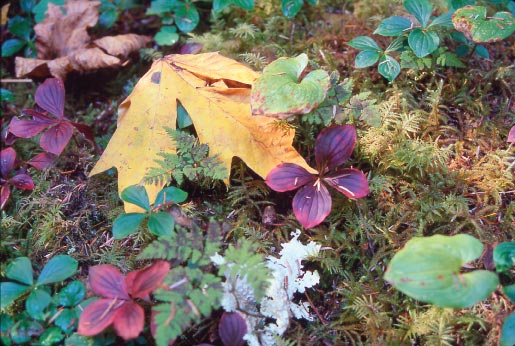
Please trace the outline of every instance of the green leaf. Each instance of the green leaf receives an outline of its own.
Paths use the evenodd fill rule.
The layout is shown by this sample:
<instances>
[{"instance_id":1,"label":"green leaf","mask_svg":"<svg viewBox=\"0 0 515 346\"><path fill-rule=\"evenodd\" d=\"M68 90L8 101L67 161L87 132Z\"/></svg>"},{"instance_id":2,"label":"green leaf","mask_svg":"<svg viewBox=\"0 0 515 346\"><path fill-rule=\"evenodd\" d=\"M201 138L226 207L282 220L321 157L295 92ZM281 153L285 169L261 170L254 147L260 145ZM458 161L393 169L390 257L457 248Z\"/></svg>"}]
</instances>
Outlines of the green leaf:
<instances>
[{"instance_id":1,"label":"green leaf","mask_svg":"<svg viewBox=\"0 0 515 346\"><path fill-rule=\"evenodd\" d=\"M381 54L380 52L376 51L361 51L361 52L357 54L355 61L355 67L358 68L363 68L368 67L373 65L378 61Z\"/></svg>"},{"instance_id":2,"label":"green leaf","mask_svg":"<svg viewBox=\"0 0 515 346\"><path fill-rule=\"evenodd\" d=\"M147 8L146 15L157 15L162 17L163 16L167 13L171 12L176 5L178 1L162 0L152 0L149 8Z\"/></svg>"},{"instance_id":3,"label":"green leaf","mask_svg":"<svg viewBox=\"0 0 515 346\"><path fill-rule=\"evenodd\" d=\"M126 213L128 214L123 214L117 217L113 223L113 227L112 229L113 235L115 239L120 239L124 238L133 233L137 231L138 227L148 214L140 213Z\"/></svg>"},{"instance_id":4,"label":"green leaf","mask_svg":"<svg viewBox=\"0 0 515 346\"><path fill-rule=\"evenodd\" d=\"M403 34L413 27L413 23L408 19L404 17L397 16L393 16L385 19L382 21L374 32L374 34L385 36L398 36Z\"/></svg>"},{"instance_id":5,"label":"green leaf","mask_svg":"<svg viewBox=\"0 0 515 346\"><path fill-rule=\"evenodd\" d=\"M159 213L154 213L149 217L148 226L150 232L158 236L169 235L173 232L175 225L175 221L173 217L169 214L164 212L157 212Z\"/></svg>"},{"instance_id":6,"label":"green leaf","mask_svg":"<svg viewBox=\"0 0 515 346\"><path fill-rule=\"evenodd\" d=\"M495 247L493 253L493 258L497 272L503 272L509 270L515 263L515 242L502 242Z\"/></svg>"},{"instance_id":7,"label":"green leaf","mask_svg":"<svg viewBox=\"0 0 515 346\"><path fill-rule=\"evenodd\" d=\"M176 30L176 26L162 26L160 30L154 37L155 42L160 46L170 46L176 43L179 39L179 35Z\"/></svg>"},{"instance_id":8,"label":"green leaf","mask_svg":"<svg viewBox=\"0 0 515 346\"><path fill-rule=\"evenodd\" d=\"M6 89L2 88L0 88L0 101L3 103L9 101L11 101L15 99L14 94L10 91Z\"/></svg>"},{"instance_id":9,"label":"green leaf","mask_svg":"<svg viewBox=\"0 0 515 346\"><path fill-rule=\"evenodd\" d=\"M427 0L405 0L404 5L408 12L414 15L424 29L427 25L432 12L432 4Z\"/></svg>"},{"instance_id":10,"label":"green leaf","mask_svg":"<svg viewBox=\"0 0 515 346\"><path fill-rule=\"evenodd\" d=\"M392 57L388 55L384 55L380 60L378 68L379 73L390 82L391 82L399 75L401 67L397 60L396 60Z\"/></svg>"},{"instance_id":11,"label":"green leaf","mask_svg":"<svg viewBox=\"0 0 515 346\"><path fill-rule=\"evenodd\" d=\"M455 11L452 19L455 29L461 32L470 40L481 43L484 42L491 42L503 40L515 32L515 20L511 13L505 12L498 12L487 19L487 11L486 7L480 6L468 6Z\"/></svg>"},{"instance_id":12,"label":"green leaf","mask_svg":"<svg viewBox=\"0 0 515 346\"><path fill-rule=\"evenodd\" d=\"M30 286L33 284L33 271L31 263L29 257L20 257L15 259L7 266L6 271L6 277L8 278Z\"/></svg>"},{"instance_id":13,"label":"green leaf","mask_svg":"<svg viewBox=\"0 0 515 346\"><path fill-rule=\"evenodd\" d=\"M170 46L175 44L179 39L179 34L178 34L175 26L162 26L159 32L158 31L154 37L155 42L160 46Z\"/></svg>"},{"instance_id":14,"label":"green leaf","mask_svg":"<svg viewBox=\"0 0 515 346\"><path fill-rule=\"evenodd\" d=\"M77 272L78 264L77 260L74 259L67 255L58 255L54 257L46 264L38 278L37 285L43 285L63 281L73 275Z\"/></svg>"},{"instance_id":15,"label":"green leaf","mask_svg":"<svg viewBox=\"0 0 515 346\"><path fill-rule=\"evenodd\" d=\"M477 45L474 50L474 53L483 58L488 59L490 58L489 53L486 47L482 45Z\"/></svg>"},{"instance_id":16,"label":"green leaf","mask_svg":"<svg viewBox=\"0 0 515 346\"><path fill-rule=\"evenodd\" d=\"M181 3L181 5L177 6L175 10L175 20L176 24L180 31L185 32L189 32L196 28L199 22L200 17L198 12L196 8L193 3Z\"/></svg>"},{"instance_id":17,"label":"green leaf","mask_svg":"<svg viewBox=\"0 0 515 346\"><path fill-rule=\"evenodd\" d=\"M147 211L151 210L150 209L150 204L149 200L148 195L144 186L140 185L133 185L124 189L121 194L121 199L126 202L134 204L138 206Z\"/></svg>"},{"instance_id":18,"label":"green leaf","mask_svg":"<svg viewBox=\"0 0 515 346\"><path fill-rule=\"evenodd\" d=\"M42 289L36 289L31 292L25 303L26 310L31 317L36 320L44 320L45 318L44 310L48 307L52 299L49 293Z\"/></svg>"},{"instance_id":19,"label":"green leaf","mask_svg":"<svg viewBox=\"0 0 515 346\"><path fill-rule=\"evenodd\" d=\"M49 346L58 345L59 342L63 340L65 336L59 328L55 327L50 327L40 336L39 341L39 345L44 346Z\"/></svg>"},{"instance_id":20,"label":"green leaf","mask_svg":"<svg viewBox=\"0 0 515 346\"><path fill-rule=\"evenodd\" d=\"M8 315L4 313L0 313L0 344L7 346L11 346L11 341L9 335L11 327L14 325L14 320Z\"/></svg>"},{"instance_id":21,"label":"green leaf","mask_svg":"<svg viewBox=\"0 0 515 346\"><path fill-rule=\"evenodd\" d=\"M257 79L252 88L251 93L251 106L253 115L264 115L281 118L287 117L293 114L305 114L316 108L325 98L327 92L330 86L330 78L328 73L323 70L314 70L307 74L303 79L299 81L301 75L308 63L308 58L306 54L302 54L294 58L279 58L270 64L263 70L263 74Z\"/></svg>"},{"instance_id":22,"label":"green leaf","mask_svg":"<svg viewBox=\"0 0 515 346\"><path fill-rule=\"evenodd\" d=\"M70 283L66 286L60 290L58 297L59 303L61 306L70 307L74 306L80 303L85 296L86 292L85 286L81 281L75 280Z\"/></svg>"},{"instance_id":23,"label":"green leaf","mask_svg":"<svg viewBox=\"0 0 515 346\"><path fill-rule=\"evenodd\" d=\"M233 5L241 8L245 10L249 11L254 9L254 0L214 0L213 3L213 9L215 13L218 13L227 7Z\"/></svg>"},{"instance_id":24,"label":"green leaf","mask_svg":"<svg viewBox=\"0 0 515 346\"><path fill-rule=\"evenodd\" d=\"M193 124L191 117L189 115L184 107L180 104L178 104L177 109L177 126L179 129L183 129Z\"/></svg>"},{"instance_id":25,"label":"green leaf","mask_svg":"<svg viewBox=\"0 0 515 346\"><path fill-rule=\"evenodd\" d=\"M93 339L89 337L83 336L76 333L73 333L73 334L65 339L65 346L90 346L99 345L93 343Z\"/></svg>"},{"instance_id":26,"label":"green leaf","mask_svg":"<svg viewBox=\"0 0 515 346\"><path fill-rule=\"evenodd\" d=\"M508 296L511 301L512 299L512 302L515 302L515 284L511 284L513 285L504 286L503 289L503 293L507 296Z\"/></svg>"},{"instance_id":27,"label":"green leaf","mask_svg":"<svg viewBox=\"0 0 515 346\"><path fill-rule=\"evenodd\" d=\"M105 28L110 28L115 24L118 19L118 12L116 8L114 7L115 8L111 8L101 9L99 18L98 23L101 26Z\"/></svg>"},{"instance_id":28,"label":"green leaf","mask_svg":"<svg viewBox=\"0 0 515 346\"><path fill-rule=\"evenodd\" d=\"M45 18L45 14L48 8L48 4L51 3L55 5L64 5L65 1L66 0L42 0L36 4L33 8L32 11L34 14L36 23L38 23L42 22Z\"/></svg>"},{"instance_id":29,"label":"green leaf","mask_svg":"<svg viewBox=\"0 0 515 346\"><path fill-rule=\"evenodd\" d=\"M283 0L281 1L282 7L282 12L285 17L290 19L294 17L301 9L303 5L303 0Z\"/></svg>"},{"instance_id":30,"label":"green leaf","mask_svg":"<svg viewBox=\"0 0 515 346\"><path fill-rule=\"evenodd\" d=\"M23 41L18 39L8 39L2 43L1 50L2 50L1 55L1 57L9 57L13 55L23 48L26 44L27 43Z\"/></svg>"},{"instance_id":31,"label":"green leaf","mask_svg":"<svg viewBox=\"0 0 515 346\"><path fill-rule=\"evenodd\" d=\"M29 41L33 31L32 26L33 28L33 23L29 18L25 18L20 16L16 16L8 20L8 30L14 35L25 40L25 41Z\"/></svg>"},{"instance_id":32,"label":"green leaf","mask_svg":"<svg viewBox=\"0 0 515 346\"><path fill-rule=\"evenodd\" d=\"M78 318L77 314L75 310L67 309L65 308L54 321L54 324L61 329L64 333L68 334L75 330L77 327L78 322Z\"/></svg>"},{"instance_id":33,"label":"green leaf","mask_svg":"<svg viewBox=\"0 0 515 346\"><path fill-rule=\"evenodd\" d=\"M404 46L405 46L406 38L405 36L400 36L392 41L386 49L385 52L386 53L403 50Z\"/></svg>"},{"instance_id":34,"label":"green leaf","mask_svg":"<svg viewBox=\"0 0 515 346\"><path fill-rule=\"evenodd\" d=\"M30 287L23 285L11 282L0 282L0 309L3 309L10 305L18 298L30 290Z\"/></svg>"},{"instance_id":35,"label":"green leaf","mask_svg":"<svg viewBox=\"0 0 515 346\"><path fill-rule=\"evenodd\" d=\"M493 292L499 283L497 275L491 271L479 270L460 274L460 269L464 264L474 260L482 254L483 246L480 241L468 235L461 234L454 236L435 235L430 237L416 238L411 239L402 250L397 253L391 261L385 274L385 279L402 292L415 299L442 307L459 308L469 307L486 298Z\"/></svg>"},{"instance_id":36,"label":"green leaf","mask_svg":"<svg viewBox=\"0 0 515 346\"><path fill-rule=\"evenodd\" d=\"M11 337L14 344L18 345L23 344L31 340L32 337L41 335L45 331L42 325L36 321L32 321L28 319L21 319L12 327L11 332Z\"/></svg>"},{"instance_id":37,"label":"green leaf","mask_svg":"<svg viewBox=\"0 0 515 346\"><path fill-rule=\"evenodd\" d=\"M188 193L176 187L171 186L163 189L159 192L154 203L154 207L162 204L169 203L176 203L176 204L184 202L188 198Z\"/></svg>"},{"instance_id":38,"label":"green leaf","mask_svg":"<svg viewBox=\"0 0 515 346\"><path fill-rule=\"evenodd\" d=\"M22 11L29 14L32 10L35 4L35 0L20 0L19 5L20 3L20 9L21 7Z\"/></svg>"},{"instance_id":39,"label":"green leaf","mask_svg":"<svg viewBox=\"0 0 515 346\"><path fill-rule=\"evenodd\" d=\"M348 45L352 47L360 50L369 51L382 51L382 50L376 42L376 41L371 38L367 36L359 36L355 38L348 42Z\"/></svg>"},{"instance_id":40,"label":"green leaf","mask_svg":"<svg viewBox=\"0 0 515 346\"><path fill-rule=\"evenodd\" d=\"M455 12L450 11L434 19L428 26L428 27L432 27L441 26L447 28L453 28L452 17L454 13Z\"/></svg>"},{"instance_id":41,"label":"green leaf","mask_svg":"<svg viewBox=\"0 0 515 346\"><path fill-rule=\"evenodd\" d=\"M419 28L412 30L408 37L408 43L411 48L417 57L421 58L431 53L437 49L439 44L439 38L437 34L431 31L425 32L422 29Z\"/></svg>"},{"instance_id":42,"label":"green leaf","mask_svg":"<svg viewBox=\"0 0 515 346\"><path fill-rule=\"evenodd\" d=\"M500 344L500 346L511 346L515 345L515 313L511 313L505 320L501 331Z\"/></svg>"},{"instance_id":43,"label":"green leaf","mask_svg":"<svg viewBox=\"0 0 515 346\"><path fill-rule=\"evenodd\" d=\"M450 0L450 5L452 9L455 9L460 8L466 6L475 4L475 0Z\"/></svg>"}]
</instances>

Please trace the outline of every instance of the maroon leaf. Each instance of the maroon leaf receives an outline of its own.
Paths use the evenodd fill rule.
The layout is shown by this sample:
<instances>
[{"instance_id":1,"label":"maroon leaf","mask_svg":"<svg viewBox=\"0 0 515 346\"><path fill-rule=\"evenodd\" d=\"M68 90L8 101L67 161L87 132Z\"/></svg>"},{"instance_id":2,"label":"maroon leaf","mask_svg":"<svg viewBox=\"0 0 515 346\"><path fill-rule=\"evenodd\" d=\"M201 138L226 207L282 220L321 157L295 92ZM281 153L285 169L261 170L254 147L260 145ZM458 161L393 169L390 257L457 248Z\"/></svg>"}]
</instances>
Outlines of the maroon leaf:
<instances>
[{"instance_id":1,"label":"maroon leaf","mask_svg":"<svg viewBox=\"0 0 515 346\"><path fill-rule=\"evenodd\" d=\"M265 181L266 184L275 191L282 192L293 190L310 182L314 182L317 178L317 176L310 173L304 168L293 163L281 163L271 170L268 174Z\"/></svg>"},{"instance_id":2,"label":"maroon leaf","mask_svg":"<svg viewBox=\"0 0 515 346\"><path fill-rule=\"evenodd\" d=\"M68 121L63 121L50 128L41 136L40 143L41 147L45 150L58 156L60 155L68 143L71 138L73 134L73 127Z\"/></svg>"},{"instance_id":3,"label":"maroon leaf","mask_svg":"<svg viewBox=\"0 0 515 346\"><path fill-rule=\"evenodd\" d=\"M2 184L0 187L0 210L2 210L6 204L9 199L10 195L10 189L8 184Z\"/></svg>"},{"instance_id":4,"label":"maroon leaf","mask_svg":"<svg viewBox=\"0 0 515 346\"><path fill-rule=\"evenodd\" d=\"M170 269L170 264L166 261L156 261L150 266L144 269L140 270L134 272L134 276L127 276L126 281L133 298L143 298L147 296L161 285Z\"/></svg>"},{"instance_id":5,"label":"maroon leaf","mask_svg":"<svg viewBox=\"0 0 515 346\"><path fill-rule=\"evenodd\" d=\"M95 141L93 130L90 126L74 122L70 122L79 132L83 134L86 139L92 143L96 142Z\"/></svg>"},{"instance_id":6,"label":"maroon leaf","mask_svg":"<svg viewBox=\"0 0 515 346\"><path fill-rule=\"evenodd\" d=\"M34 157L29 161L26 163L28 164L35 168L39 170L43 170L48 168L49 167L55 162L56 158L57 157L53 154L45 152L39 154Z\"/></svg>"},{"instance_id":7,"label":"maroon leaf","mask_svg":"<svg viewBox=\"0 0 515 346\"><path fill-rule=\"evenodd\" d=\"M35 95L35 100L38 105L45 110L59 118L64 118L64 110L65 90L64 85L62 80L58 78L47 78L37 89Z\"/></svg>"},{"instance_id":8,"label":"maroon leaf","mask_svg":"<svg viewBox=\"0 0 515 346\"><path fill-rule=\"evenodd\" d=\"M225 346L243 346L246 342L243 338L247 331L247 326L245 321L239 313L235 312L224 312L220 320L218 327L218 333L224 345Z\"/></svg>"},{"instance_id":9,"label":"maroon leaf","mask_svg":"<svg viewBox=\"0 0 515 346\"><path fill-rule=\"evenodd\" d=\"M9 125L8 131L18 137L25 138L31 138L35 136L41 132L46 128L56 122L52 120L51 122L50 122L37 118L33 120L21 120L15 117L13 117Z\"/></svg>"},{"instance_id":10,"label":"maroon leaf","mask_svg":"<svg viewBox=\"0 0 515 346\"><path fill-rule=\"evenodd\" d=\"M364 197L370 193L370 188L366 176L359 170L351 168L346 168L340 170L333 175L324 178L324 182L325 181L339 191L349 198L353 198L355 199Z\"/></svg>"},{"instance_id":11,"label":"maroon leaf","mask_svg":"<svg viewBox=\"0 0 515 346\"><path fill-rule=\"evenodd\" d=\"M16 152L13 148L9 147L5 149L3 149L0 153L0 173L2 178L7 179L8 179L9 175L9 174L14 167L14 166L16 159Z\"/></svg>"},{"instance_id":12,"label":"maroon leaf","mask_svg":"<svg viewBox=\"0 0 515 346\"><path fill-rule=\"evenodd\" d=\"M199 43L185 43L180 49L179 53L182 54L195 54L199 53L202 49L203 45Z\"/></svg>"},{"instance_id":13,"label":"maroon leaf","mask_svg":"<svg viewBox=\"0 0 515 346\"><path fill-rule=\"evenodd\" d=\"M323 129L318 136L315 145L315 158L318 170L323 174L326 169L328 170L333 169L341 165L349 159L354 149L357 137L355 128L351 125L333 125Z\"/></svg>"},{"instance_id":14,"label":"maroon leaf","mask_svg":"<svg viewBox=\"0 0 515 346\"><path fill-rule=\"evenodd\" d=\"M308 229L314 227L319 224L329 215L332 206L332 202L330 194L326 187L318 180L314 185L310 184L303 187L295 194L292 205L294 213L297 218L304 228Z\"/></svg>"},{"instance_id":15,"label":"maroon leaf","mask_svg":"<svg viewBox=\"0 0 515 346\"><path fill-rule=\"evenodd\" d=\"M142 331L144 326L144 311L142 307L137 304L133 302L129 301L124 303L116 312L114 323L114 327L118 335L125 340L132 339L138 337Z\"/></svg>"},{"instance_id":16,"label":"maroon leaf","mask_svg":"<svg viewBox=\"0 0 515 346\"><path fill-rule=\"evenodd\" d=\"M507 141L510 143L515 143L515 126L513 126L510 130Z\"/></svg>"},{"instance_id":17,"label":"maroon leaf","mask_svg":"<svg viewBox=\"0 0 515 346\"><path fill-rule=\"evenodd\" d=\"M34 188L34 183L32 179L28 174L24 173L19 173L10 179L9 178L9 183L16 187L20 189L27 190L33 190Z\"/></svg>"},{"instance_id":18,"label":"maroon leaf","mask_svg":"<svg viewBox=\"0 0 515 346\"><path fill-rule=\"evenodd\" d=\"M130 300L124 278L120 271L115 267L111 265L98 265L90 268L89 273L89 281L91 289L93 292L106 298L115 298L127 300Z\"/></svg>"},{"instance_id":19,"label":"maroon leaf","mask_svg":"<svg viewBox=\"0 0 515 346\"><path fill-rule=\"evenodd\" d=\"M78 333L85 336L93 336L99 334L113 323L117 311L124 302L114 299L99 299L86 306L80 315L78 326Z\"/></svg>"}]
</instances>

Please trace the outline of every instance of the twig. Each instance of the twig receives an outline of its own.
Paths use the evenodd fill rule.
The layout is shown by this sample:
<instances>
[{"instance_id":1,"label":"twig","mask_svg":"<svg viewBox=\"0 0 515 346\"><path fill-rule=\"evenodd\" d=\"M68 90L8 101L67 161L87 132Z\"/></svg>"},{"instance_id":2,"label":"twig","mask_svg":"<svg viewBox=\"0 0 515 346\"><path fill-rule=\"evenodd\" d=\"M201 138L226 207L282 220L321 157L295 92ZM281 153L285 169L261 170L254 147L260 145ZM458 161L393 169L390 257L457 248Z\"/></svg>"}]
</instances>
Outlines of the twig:
<instances>
[{"instance_id":1,"label":"twig","mask_svg":"<svg viewBox=\"0 0 515 346\"><path fill-rule=\"evenodd\" d=\"M304 292L307 299L310 305L315 312L318 317L324 326L327 326L328 324L328 322L324 320L324 319L319 312L308 295L306 291Z\"/></svg>"},{"instance_id":2,"label":"twig","mask_svg":"<svg viewBox=\"0 0 515 346\"><path fill-rule=\"evenodd\" d=\"M33 80L31 79L0 79L0 82L3 83L33 83Z\"/></svg>"}]
</instances>

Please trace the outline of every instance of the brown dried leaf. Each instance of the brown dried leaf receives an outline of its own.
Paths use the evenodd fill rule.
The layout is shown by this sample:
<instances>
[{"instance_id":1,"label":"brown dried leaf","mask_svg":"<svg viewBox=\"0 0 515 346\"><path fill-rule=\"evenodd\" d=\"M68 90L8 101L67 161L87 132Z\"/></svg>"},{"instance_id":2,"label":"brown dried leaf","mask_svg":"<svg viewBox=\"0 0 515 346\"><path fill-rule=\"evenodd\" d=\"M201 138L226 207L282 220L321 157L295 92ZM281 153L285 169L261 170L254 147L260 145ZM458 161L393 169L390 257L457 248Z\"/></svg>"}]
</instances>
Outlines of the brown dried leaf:
<instances>
[{"instance_id":1,"label":"brown dried leaf","mask_svg":"<svg viewBox=\"0 0 515 346\"><path fill-rule=\"evenodd\" d=\"M109 36L98 39L93 42L97 46L101 48L110 55L120 57L127 57L131 52L135 51L149 43L151 41L150 37L146 36L139 35L133 34L124 34L126 35Z\"/></svg>"}]
</instances>

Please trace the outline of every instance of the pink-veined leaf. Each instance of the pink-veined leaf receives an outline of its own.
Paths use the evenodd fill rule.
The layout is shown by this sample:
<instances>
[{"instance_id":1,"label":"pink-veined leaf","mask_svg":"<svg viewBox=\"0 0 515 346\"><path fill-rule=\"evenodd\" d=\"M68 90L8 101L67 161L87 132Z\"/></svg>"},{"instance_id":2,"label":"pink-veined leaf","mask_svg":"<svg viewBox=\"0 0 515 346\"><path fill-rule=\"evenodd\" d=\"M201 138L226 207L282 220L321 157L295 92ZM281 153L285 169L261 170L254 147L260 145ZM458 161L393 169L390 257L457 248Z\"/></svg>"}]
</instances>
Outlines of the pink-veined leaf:
<instances>
[{"instance_id":1,"label":"pink-veined leaf","mask_svg":"<svg viewBox=\"0 0 515 346\"><path fill-rule=\"evenodd\" d=\"M136 271L134 277L128 275L126 279L128 288L130 287L129 291L133 298L143 298L147 296L161 285L164 280L170 269L170 264L166 261L156 261L150 266L141 270ZM130 283L128 282L130 279Z\"/></svg>"},{"instance_id":2,"label":"pink-veined leaf","mask_svg":"<svg viewBox=\"0 0 515 346\"><path fill-rule=\"evenodd\" d=\"M116 312L114 320L114 327L118 335L125 340L133 339L139 336L143 329L144 325L144 311L142 307L132 301L128 301L123 304Z\"/></svg>"},{"instance_id":3,"label":"pink-veined leaf","mask_svg":"<svg viewBox=\"0 0 515 346\"><path fill-rule=\"evenodd\" d=\"M99 265L91 267L89 271L89 281L91 289L93 292L106 298L116 298L126 300L130 299L128 294L124 276L121 273L117 268L111 265L106 264L104 265Z\"/></svg>"},{"instance_id":4,"label":"pink-veined leaf","mask_svg":"<svg viewBox=\"0 0 515 346\"><path fill-rule=\"evenodd\" d=\"M272 169L268 174L264 182L272 189L279 192L283 192L296 189L310 182L314 182L317 178L317 176L310 173L304 168L293 163L281 163Z\"/></svg>"},{"instance_id":5,"label":"pink-veined leaf","mask_svg":"<svg viewBox=\"0 0 515 346\"><path fill-rule=\"evenodd\" d=\"M322 222L329 214L332 206L332 202L330 194L326 187L319 181L314 184L310 184L303 187L295 194L292 205L294 213L297 218L304 228L308 229L316 226Z\"/></svg>"},{"instance_id":6,"label":"pink-veined leaf","mask_svg":"<svg viewBox=\"0 0 515 346\"><path fill-rule=\"evenodd\" d=\"M510 143L515 143L515 126L513 126L510 130L510 132L509 132L507 141Z\"/></svg>"},{"instance_id":7,"label":"pink-veined leaf","mask_svg":"<svg viewBox=\"0 0 515 346\"><path fill-rule=\"evenodd\" d=\"M8 131L18 137L23 138L31 138L37 135L51 125L55 123L54 119L48 118L49 119L41 118L35 118L32 120L19 119L15 117L13 117L8 127Z\"/></svg>"},{"instance_id":8,"label":"pink-veined leaf","mask_svg":"<svg viewBox=\"0 0 515 346\"><path fill-rule=\"evenodd\" d=\"M9 174L14 167L14 166L16 159L16 152L13 148L9 147L5 149L3 149L0 153L0 173L2 178L7 179L9 178Z\"/></svg>"},{"instance_id":9,"label":"pink-veined leaf","mask_svg":"<svg viewBox=\"0 0 515 346\"><path fill-rule=\"evenodd\" d=\"M340 170L333 175L324 177L324 181L331 185L337 190L345 195L346 197L355 199L364 197L370 193L370 188L366 176L359 170L351 168L345 168Z\"/></svg>"},{"instance_id":10,"label":"pink-veined leaf","mask_svg":"<svg viewBox=\"0 0 515 346\"><path fill-rule=\"evenodd\" d=\"M0 187L0 210L2 210L6 204L9 199L10 195L10 188L8 184L2 184Z\"/></svg>"},{"instance_id":11,"label":"pink-veined leaf","mask_svg":"<svg viewBox=\"0 0 515 346\"><path fill-rule=\"evenodd\" d=\"M114 299L100 299L92 302L84 308L80 315L78 326L78 333L85 336L93 336L100 333L112 324L116 315L116 312L125 301L122 301Z\"/></svg>"},{"instance_id":12,"label":"pink-veined leaf","mask_svg":"<svg viewBox=\"0 0 515 346\"><path fill-rule=\"evenodd\" d=\"M66 121L62 121L48 129L41 137L40 142L41 147L45 150L58 156L60 155L70 140L73 134L73 127L70 123Z\"/></svg>"},{"instance_id":13,"label":"pink-veined leaf","mask_svg":"<svg viewBox=\"0 0 515 346\"><path fill-rule=\"evenodd\" d=\"M65 91L64 84L62 80L58 78L47 78L37 89L35 95L35 100L38 105L42 108L55 116L59 118L64 118L64 109Z\"/></svg>"},{"instance_id":14,"label":"pink-veined leaf","mask_svg":"<svg viewBox=\"0 0 515 346\"><path fill-rule=\"evenodd\" d=\"M317 137L315 145L315 158L318 170L322 171L321 174L326 169L331 170L341 165L349 159L354 149L357 135L354 126L350 125L333 125L323 129Z\"/></svg>"},{"instance_id":15,"label":"pink-veined leaf","mask_svg":"<svg viewBox=\"0 0 515 346\"><path fill-rule=\"evenodd\" d=\"M242 317L238 312L224 312L220 320L218 327L218 333L224 345L225 346L243 346L246 342L243 338L247 331L247 326L245 321Z\"/></svg>"},{"instance_id":16,"label":"pink-veined leaf","mask_svg":"<svg viewBox=\"0 0 515 346\"><path fill-rule=\"evenodd\" d=\"M43 170L48 168L49 167L54 163L56 159L56 155L47 152L43 152L35 156L29 161L26 163L28 164L35 168L39 170Z\"/></svg>"},{"instance_id":17,"label":"pink-veined leaf","mask_svg":"<svg viewBox=\"0 0 515 346\"><path fill-rule=\"evenodd\" d=\"M34 188L34 183L32 179L28 174L24 173L19 173L10 179L9 178L9 183L17 188L25 190L33 190Z\"/></svg>"}]
</instances>

